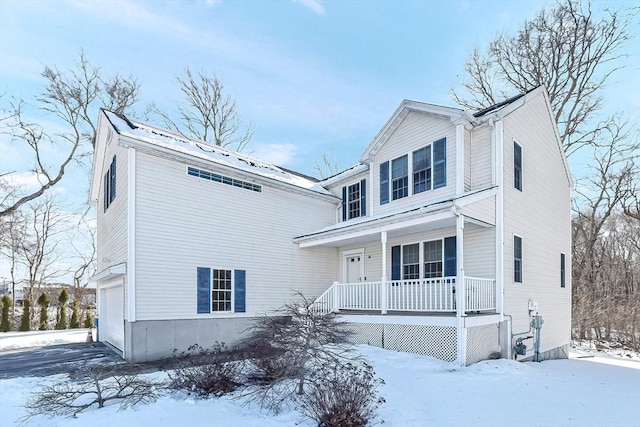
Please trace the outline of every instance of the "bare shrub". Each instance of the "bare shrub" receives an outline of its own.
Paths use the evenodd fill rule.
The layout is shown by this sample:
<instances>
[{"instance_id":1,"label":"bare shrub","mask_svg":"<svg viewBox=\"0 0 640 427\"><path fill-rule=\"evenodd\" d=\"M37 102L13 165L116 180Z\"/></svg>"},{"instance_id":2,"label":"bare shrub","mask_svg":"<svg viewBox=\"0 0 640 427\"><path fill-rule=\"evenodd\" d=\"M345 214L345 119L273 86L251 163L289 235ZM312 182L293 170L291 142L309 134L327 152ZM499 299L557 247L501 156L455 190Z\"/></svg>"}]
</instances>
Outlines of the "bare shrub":
<instances>
[{"instance_id":1,"label":"bare shrub","mask_svg":"<svg viewBox=\"0 0 640 427\"><path fill-rule=\"evenodd\" d=\"M377 387L384 383L382 379L376 379L374 371L370 364L364 363L355 364L350 362L345 364L341 363L328 363L321 366L314 373L314 377L308 381L306 393L298 398L301 412L306 416L316 421L320 427L359 427L367 425L374 416L379 405L385 400L377 395Z\"/></svg>"},{"instance_id":2,"label":"bare shrub","mask_svg":"<svg viewBox=\"0 0 640 427\"><path fill-rule=\"evenodd\" d=\"M170 374L169 389L184 390L199 397L220 396L235 391L241 384L244 362L237 360L232 360L223 343L216 343L211 350L207 350L195 344L188 348L188 352L181 353L177 362L178 367Z\"/></svg>"},{"instance_id":3,"label":"bare shrub","mask_svg":"<svg viewBox=\"0 0 640 427\"><path fill-rule=\"evenodd\" d=\"M140 403L147 403L155 400L159 396L158 388L160 384L135 374L123 375L115 375L115 366L102 366L86 367L76 372L74 378L66 377L44 386L41 390L34 393L25 405L28 414L25 420L37 415L56 416L72 416L90 407L103 408L108 401L116 401L120 403L120 410L135 406Z\"/></svg>"},{"instance_id":4,"label":"bare shrub","mask_svg":"<svg viewBox=\"0 0 640 427\"><path fill-rule=\"evenodd\" d=\"M272 315L260 315L249 330L249 336L242 341L241 345L250 361L248 377L252 382L243 395L251 401L258 401L262 409L272 413L278 413L285 406L294 406L297 396L304 393L304 386L307 378L313 377L313 372L319 366L344 360L355 360L360 357L351 351L351 346L344 345L351 333L347 327L339 321L334 313L325 314L313 309L313 301L298 292L298 300L289 303Z\"/></svg>"}]
</instances>

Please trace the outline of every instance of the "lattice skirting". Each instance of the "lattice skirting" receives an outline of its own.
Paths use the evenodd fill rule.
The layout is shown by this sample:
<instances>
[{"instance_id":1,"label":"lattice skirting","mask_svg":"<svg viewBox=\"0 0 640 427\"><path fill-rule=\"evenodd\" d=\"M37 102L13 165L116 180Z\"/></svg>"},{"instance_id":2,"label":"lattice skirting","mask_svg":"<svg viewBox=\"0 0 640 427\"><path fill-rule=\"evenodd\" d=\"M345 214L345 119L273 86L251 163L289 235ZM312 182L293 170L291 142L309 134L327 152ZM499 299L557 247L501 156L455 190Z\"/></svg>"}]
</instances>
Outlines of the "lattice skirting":
<instances>
[{"instance_id":1,"label":"lattice skirting","mask_svg":"<svg viewBox=\"0 0 640 427\"><path fill-rule=\"evenodd\" d=\"M457 335L455 327L391 324L357 323L349 323L350 327L354 333L350 341L356 344L365 344L393 350L431 356L445 361L452 362L456 361L457 351ZM500 355L499 328L497 324L492 324L475 327L467 328L466 341L466 355L465 364L468 365Z\"/></svg>"},{"instance_id":2,"label":"lattice skirting","mask_svg":"<svg viewBox=\"0 0 640 427\"><path fill-rule=\"evenodd\" d=\"M367 344L388 349L430 356L446 361L452 362L456 360L457 348L456 327L450 327L419 325L380 324L362 323L349 323L354 332L351 341L357 344Z\"/></svg>"},{"instance_id":3,"label":"lattice skirting","mask_svg":"<svg viewBox=\"0 0 640 427\"><path fill-rule=\"evenodd\" d=\"M494 357L495 358L499 357L500 350L499 335L499 329L497 324L493 324L489 325L468 328L467 333L466 366L480 361Z\"/></svg>"}]
</instances>

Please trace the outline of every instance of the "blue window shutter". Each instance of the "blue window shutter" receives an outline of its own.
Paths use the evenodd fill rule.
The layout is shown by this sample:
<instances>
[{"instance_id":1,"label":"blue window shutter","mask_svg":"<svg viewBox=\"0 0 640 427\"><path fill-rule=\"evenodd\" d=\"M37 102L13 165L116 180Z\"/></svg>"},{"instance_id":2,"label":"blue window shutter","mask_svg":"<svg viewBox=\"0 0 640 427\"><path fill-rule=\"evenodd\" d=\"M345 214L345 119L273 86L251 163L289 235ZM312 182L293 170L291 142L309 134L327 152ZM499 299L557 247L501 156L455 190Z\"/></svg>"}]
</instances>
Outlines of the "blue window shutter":
<instances>
[{"instance_id":1,"label":"blue window shutter","mask_svg":"<svg viewBox=\"0 0 640 427\"><path fill-rule=\"evenodd\" d=\"M392 275L391 280L401 280L401 246L393 246L391 249L391 271Z\"/></svg>"},{"instance_id":2,"label":"blue window shutter","mask_svg":"<svg viewBox=\"0 0 640 427\"><path fill-rule=\"evenodd\" d=\"M387 204L389 201L389 161L385 162L380 164L380 205Z\"/></svg>"},{"instance_id":3,"label":"blue window shutter","mask_svg":"<svg viewBox=\"0 0 640 427\"><path fill-rule=\"evenodd\" d=\"M444 239L444 276L457 276L457 262L456 257L457 253L456 242L456 237L454 236L452 237L448 237Z\"/></svg>"},{"instance_id":4,"label":"blue window shutter","mask_svg":"<svg viewBox=\"0 0 640 427\"><path fill-rule=\"evenodd\" d=\"M366 181L367 180L363 179L360 184L360 193L361 197L360 204L360 210L361 208L360 216L366 216Z\"/></svg>"},{"instance_id":5,"label":"blue window shutter","mask_svg":"<svg viewBox=\"0 0 640 427\"><path fill-rule=\"evenodd\" d=\"M446 137L441 139L433 143L433 189L438 188L446 186Z\"/></svg>"},{"instance_id":6,"label":"blue window shutter","mask_svg":"<svg viewBox=\"0 0 640 427\"><path fill-rule=\"evenodd\" d=\"M210 313L211 303L210 299L211 297L211 268L199 267L197 269L197 313Z\"/></svg>"},{"instance_id":7,"label":"blue window shutter","mask_svg":"<svg viewBox=\"0 0 640 427\"><path fill-rule=\"evenodd\" d=\"M347 190L346 186L342 188L342 221L346 221L347 219L347 207L348 203L347 196Z\"/></svg>"},{"instance_id":8,"label":"blue window shutter","mask_svg":"<svg viewBox=\"0 0 640 427\"><path fill-rule=\"evenodd\" d=\"M234 270L234 305L235 309L234 312L239 313L244 313L246 310L246 270Z\"/></svg>"}]
</instances>

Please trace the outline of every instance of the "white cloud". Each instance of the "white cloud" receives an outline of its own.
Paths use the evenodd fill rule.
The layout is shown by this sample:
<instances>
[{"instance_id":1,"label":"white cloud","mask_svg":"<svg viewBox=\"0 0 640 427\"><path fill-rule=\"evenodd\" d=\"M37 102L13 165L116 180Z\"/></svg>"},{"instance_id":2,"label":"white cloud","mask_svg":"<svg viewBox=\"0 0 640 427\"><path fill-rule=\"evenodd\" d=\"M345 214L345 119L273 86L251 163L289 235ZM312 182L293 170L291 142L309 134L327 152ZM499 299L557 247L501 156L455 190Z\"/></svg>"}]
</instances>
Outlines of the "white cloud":
<instances>
[{"instance_id":1,"label":"white cloud","mask_svg":"<svg viewBox=\"0 0 640 427\"><path fill-rule=\"evenodd\" d=\"M35 173L30 171L23 172L19 172L11 173L0 178L7 183L12 186L24 188L29 189L33 189L40 186L44 182L46 182L46 178L44 175Z\"/></svg>"},{"instance_id":2,"label":"white cloud","mask_svg":"<svg viewBox=\"0 0 640 427\"><path fill-rule=\"evenodd\" d=\"M323 5L322 4L322 0L293 0L294 3L298 3L306 7L318 15L324 15L327 13L326 12Z\"/></svg>"},{"instance_id":3,"label":"white cloud","mask_svg":"<svg viewBox=\"0 0 640 427\"><path fill-rule=\"evenodd\" d=\"M259 144L256 149L252 151L251 156L266 162L281 166L285 166L293 160L297 151L297 147L293 144L283 143L285 144Z\"/></svg>"}]
</instances>

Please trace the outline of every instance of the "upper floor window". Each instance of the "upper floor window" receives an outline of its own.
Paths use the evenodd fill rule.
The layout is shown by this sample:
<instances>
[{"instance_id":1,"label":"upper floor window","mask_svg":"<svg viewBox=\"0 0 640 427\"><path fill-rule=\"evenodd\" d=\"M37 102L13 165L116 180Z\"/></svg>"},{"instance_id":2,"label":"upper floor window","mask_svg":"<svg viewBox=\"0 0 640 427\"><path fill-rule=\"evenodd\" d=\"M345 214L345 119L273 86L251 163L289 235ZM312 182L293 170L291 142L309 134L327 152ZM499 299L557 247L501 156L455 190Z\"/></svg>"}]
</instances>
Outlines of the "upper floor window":
<instances>
[{"instance_id":1,"label":"upper floor window","mask_svg":"<svg viewBox=\"0 0 640 427\"><path fill-rule=\"evenodd\" d=\"M408 196L408 154L392 160L391 166L392 200L403 198Z\"/></svg>"},{"instance_id":2,"label":"upper floor window","mask_svg":"<svg viewBox=\"0 0 640 427\"><path fill-rule=\"evenodd\" d=\"M104 192L103 197L103 207L104 213L115 199L116 195L116 156L114 155L110 166L106 172L104 176L103 189Z\"/></svg>"},{"instance_id":3,"label":"upper floor window","mask_svg":"<svg viewBox=\"0 0 640 427\"><path fill-rule=\"evenodd\" d=\"M411 163L408 154L380 164L380 205L386 204L391 200L401 199L408 196L410 187L413 195L446 186L446 137L430 144L411 153Z\"/></svg>"},{"instance_id":4,"label":"upper floor window","mask_svg":"<svg viewBox=\"0 0 640 427\"><path fill-rule=\"evenodd\" d=\"M218 174L189 166L187 169L187 174L191 176L197 177L208 180L229 185L234 187L241 188L256 192L262 192L262 188L260 185Z\"/></svg>"},{"instance_id":5,"label":"upper floor window","mask_svg":"<svg viewBox=\"0 0 640 427\"><path fill-rule=\"evenodd\" d=\"M431 189L431 145L428 146L413 152L413 194L417 194Z\"/></svg>"},{"instance_id":6,"label":"upper floor window","mask_svg":"<svg viewBox=\"0 0 640 427\"><path fill-rule=\"evenodd\" d=\"M563 289L566 285L566 275L565 258L565 254L561 252L560 257L560 285Z\"/></svg>"},{"instance_id":7,"label":"upper floor window","mask_svg":"<svg viewBox=\"0 0 640 427\"><path fill-rule=\"evenodd\" d=\"M342 206L342 213L343 221L350 219L366 216L366 180L363 179L359 182L342 188L342 197L343 201Z\"/></svg>"},{"instance_id":8,"label":"upper floor window","mask_svg":"<svg viewBox=\"0 0 640 427\"><path fill-rule=\"evenodd\" d=\"M520 145L514 141L514 187L518 190L522 191L522 149Z\"/></svg>"},{"instance_id":9,"label":"upper floor window","mask_svg":"<svg viewBox=\"0 0 640 427\"><path fill-rule=\"evenodd\" d=\"M522 283L523 279L523 261L522 238L519 236L514 236L514 283Z\"/></svg>"}]
</instances>

